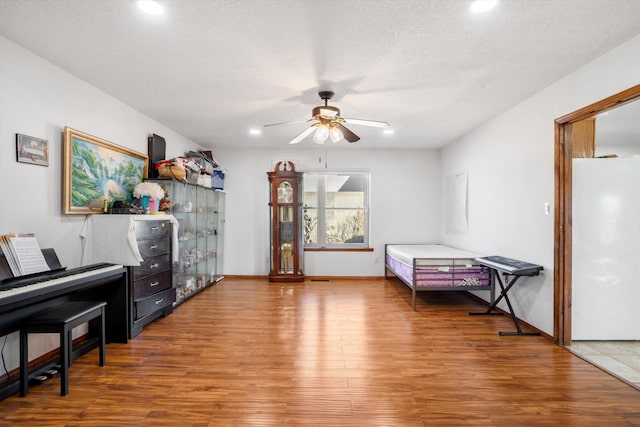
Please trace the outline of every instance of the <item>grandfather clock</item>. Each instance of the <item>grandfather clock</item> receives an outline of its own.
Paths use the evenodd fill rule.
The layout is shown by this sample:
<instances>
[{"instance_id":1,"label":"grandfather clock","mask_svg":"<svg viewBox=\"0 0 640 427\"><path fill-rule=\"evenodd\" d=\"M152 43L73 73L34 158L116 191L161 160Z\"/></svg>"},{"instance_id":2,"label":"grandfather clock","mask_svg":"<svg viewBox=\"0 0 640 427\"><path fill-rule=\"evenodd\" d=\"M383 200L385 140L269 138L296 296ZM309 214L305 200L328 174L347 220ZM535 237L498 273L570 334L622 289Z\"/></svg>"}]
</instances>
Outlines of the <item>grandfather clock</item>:
<instances>
[{"instance_id":1,"label":"grandfather clock","mask_svg":"<svg viewBox=\"0 0 640 427\"><path fill-rule=\"evenodd\" d=\"M278 282L299 282L304 281L303 266L302 201L302 187L303 173L295 171L294 163L287 161L279 161L276 165L273 172L267 172L270 185L270 210L271 228L270 232L271 252L271 270L269 276L269 281Z\"/></svg>"}]
</instances>

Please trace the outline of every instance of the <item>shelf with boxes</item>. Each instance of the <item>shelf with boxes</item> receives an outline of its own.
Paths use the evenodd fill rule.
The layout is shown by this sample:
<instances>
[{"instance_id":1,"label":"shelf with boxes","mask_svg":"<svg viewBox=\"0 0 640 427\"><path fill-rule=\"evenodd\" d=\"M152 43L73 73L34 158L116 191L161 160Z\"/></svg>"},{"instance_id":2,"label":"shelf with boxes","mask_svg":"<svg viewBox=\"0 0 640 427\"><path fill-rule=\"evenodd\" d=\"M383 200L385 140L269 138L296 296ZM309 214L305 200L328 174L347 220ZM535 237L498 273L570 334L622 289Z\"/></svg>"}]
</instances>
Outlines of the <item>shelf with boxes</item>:
<instances>
[{"instance_id":1,"label":"shelf with boxes","mask_svg":"<svg viewBox=\"0 0 640 427\"><path fill-rule=\"evenodd\" d=\"M177 294L176 305L223 278L222 267L225 192L190 183L172 179L155 178L147 180L158 184L164 188L166 196L160 203L160 207L175 217L178 224L178 255L172 266L173 281Z\"/></svg>"},{"instance_id":2,"label":"shelf with boxes","mask_svg":"<svg viewBox=\"0 0 640 427\"><path fill-rule=\"evenodd\" d=\"M153 168L149 173L149 178L170 178L199 185L208 188L222 190L224 186L224 182L225 170L213 159L210 151L200 151L202 152L189 151L183 156L176 157L168 160L161 160L155 163Z\"/></svg>"}]
</instances>

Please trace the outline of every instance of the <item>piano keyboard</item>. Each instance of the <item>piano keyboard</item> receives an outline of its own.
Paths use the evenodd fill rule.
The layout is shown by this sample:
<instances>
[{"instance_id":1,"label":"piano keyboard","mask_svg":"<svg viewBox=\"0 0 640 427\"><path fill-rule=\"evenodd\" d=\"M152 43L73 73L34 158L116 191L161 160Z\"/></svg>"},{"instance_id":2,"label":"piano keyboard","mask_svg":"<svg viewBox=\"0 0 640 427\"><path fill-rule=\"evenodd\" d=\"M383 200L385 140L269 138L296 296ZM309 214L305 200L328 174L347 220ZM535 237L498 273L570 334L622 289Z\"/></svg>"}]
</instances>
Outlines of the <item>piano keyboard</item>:
<instances>
[{"instance_id":1,"label":"piano keyboard","mask_svg":"<svg viewBox=\"0 0 640 427\"><path fill-rule=\"evenodd\" d=\"M22 294L28 293L64 283L94 276L123 268L123 265L103 264L95 264L90 266L85 266L54 273L53 275L47 276L46 274L37 276L37 278L29 277L27 281L20 277L4 281L0 287L0 300Z\"/></svg>"},{"instance_id":2,"label":"piano keyboard","mask_svg":"<svg viewBox=\"0 0 640 427\"><path fill-rule=\"evenodd\" d=\"M512 275L527 275L525 276L537 275L543 268L542 266L526 262L500 256L488 256L486 257L475 258L474 261L482 265L493 268Z\"/></svg>"}]
</instances>

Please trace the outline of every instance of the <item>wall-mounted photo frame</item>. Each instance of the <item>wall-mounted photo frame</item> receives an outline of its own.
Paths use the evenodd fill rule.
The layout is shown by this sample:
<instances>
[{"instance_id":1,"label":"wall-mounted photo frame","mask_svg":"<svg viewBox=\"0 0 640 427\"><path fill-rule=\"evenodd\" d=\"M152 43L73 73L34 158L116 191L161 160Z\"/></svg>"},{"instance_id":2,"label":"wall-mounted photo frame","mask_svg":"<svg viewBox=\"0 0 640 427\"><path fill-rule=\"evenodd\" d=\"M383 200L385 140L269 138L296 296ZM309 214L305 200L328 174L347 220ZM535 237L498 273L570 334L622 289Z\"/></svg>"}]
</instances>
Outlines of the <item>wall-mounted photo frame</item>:
<instances>
[{"instance_id":1,"label":"wall-mounted photo frame","mask_svg":"<svg viewBox=\"0 0 640 427\"><path fill-rule=\"evenodd\" d=\"M16 136L16 160L19 162L33 164L35 165L48 166L49 162L49 146L47 140L17 133Z\"/></svg>"},{"instance_id":2,"label":"wall-mounted photo frame","mask_svg":"<svg viewBox=\"0 0 640 427\"><path fill-rule=\"evenodd\" d=\"M105 200L110 204L114 201L119 200L128 203L134 202L133 191L135 186L147 177L148 163L148 157L143 154L74 129L65 126L63 141L63 199L62 208L64 214L90 214L103 212Z\"/></svg>"}]
</instances>

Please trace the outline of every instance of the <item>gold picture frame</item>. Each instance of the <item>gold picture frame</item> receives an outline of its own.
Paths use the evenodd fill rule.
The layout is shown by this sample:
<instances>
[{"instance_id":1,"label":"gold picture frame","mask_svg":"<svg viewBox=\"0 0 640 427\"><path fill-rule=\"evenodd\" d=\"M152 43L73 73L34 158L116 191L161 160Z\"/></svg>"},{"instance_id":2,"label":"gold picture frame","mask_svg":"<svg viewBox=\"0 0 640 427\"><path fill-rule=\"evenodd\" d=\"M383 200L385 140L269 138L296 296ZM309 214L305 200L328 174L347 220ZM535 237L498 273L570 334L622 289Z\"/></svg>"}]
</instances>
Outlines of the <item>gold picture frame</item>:
<instances>
[{"instance_id":1,"label":"gold picture frame","mask_svg":"<svg viewBox=\"0 0 640 427\"><path fill-rule=\"evenodd\" d=\"M147 176L148 168L148 156L69 127L65 127L63 141L63 175L62 208L64 214L90 214L99 213L104 210L105 199L109 204L118 199L126 203L133 203L133 188Z\"/></svg>"}]
</instances>

